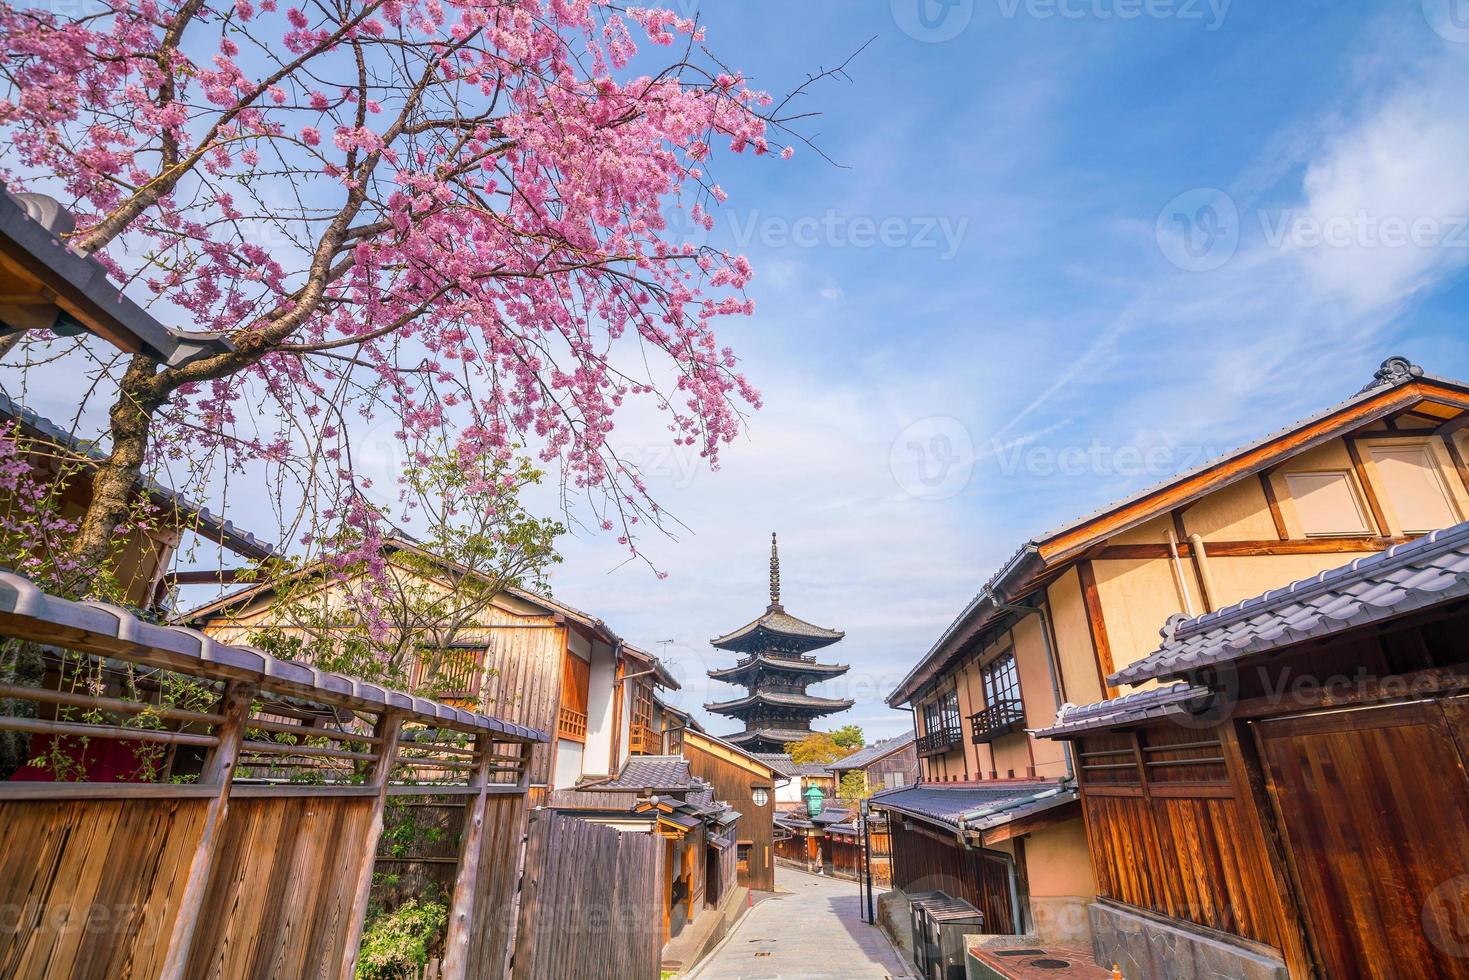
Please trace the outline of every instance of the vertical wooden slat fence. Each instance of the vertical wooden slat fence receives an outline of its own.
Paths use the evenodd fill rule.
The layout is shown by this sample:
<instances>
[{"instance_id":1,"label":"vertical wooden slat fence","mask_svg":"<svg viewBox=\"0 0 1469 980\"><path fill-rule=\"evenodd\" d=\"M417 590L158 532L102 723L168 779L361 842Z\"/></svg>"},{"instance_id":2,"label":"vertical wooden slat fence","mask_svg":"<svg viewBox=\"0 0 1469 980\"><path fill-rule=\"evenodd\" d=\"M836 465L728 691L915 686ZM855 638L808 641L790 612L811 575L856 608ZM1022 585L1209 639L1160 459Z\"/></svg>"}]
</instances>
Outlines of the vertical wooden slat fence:
<instances>
[{"instance_id":1,"label":"vertical wooden slat fence","mask_svg":"<svg viewBox=\"0 0 1469 980\"><path fill-rule=\"evenodd\" d=\"M354 972L387 800L398 795L462 800L466 813L453 882L445 979L505 976L531 745L546 739L543 733L271 657L250 648L223 645L192 631L143 623L122 609L47 596L23 578L0 571L0 642L45 664L38 686L5 683L0 689L0 730L27 733L32 762L0 777L0 906L9 918L0 929L0 976L55 978L351 977ZM190 692L183 708L176 700L180 688Z\"/></svg>"},{"instance_id":2,"label":"vertical wooden slat fence","mask_svg":"<svg viewBox=\"0 0 1469 980\"><path fill-rule=\"evenodd\" d=\"M552 977L574 977L590 980L654 980L659 974L662 939L662 887L664 879L665 840L656 833L624 832L546 809L532 813L527 847L526 882L522 893L512 974L513 980L541 980Z\"/></svg>"}]
</instances>

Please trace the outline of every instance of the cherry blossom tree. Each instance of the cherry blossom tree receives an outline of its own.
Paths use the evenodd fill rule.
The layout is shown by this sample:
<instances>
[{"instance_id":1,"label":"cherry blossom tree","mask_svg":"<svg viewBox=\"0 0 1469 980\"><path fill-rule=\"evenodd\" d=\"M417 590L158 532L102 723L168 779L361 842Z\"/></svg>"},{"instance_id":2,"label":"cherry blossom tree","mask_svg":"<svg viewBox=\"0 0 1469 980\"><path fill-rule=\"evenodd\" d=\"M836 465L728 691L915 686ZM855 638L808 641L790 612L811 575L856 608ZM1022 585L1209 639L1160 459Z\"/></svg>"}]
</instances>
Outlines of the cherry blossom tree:
<instances>
[{"instance_id":1,"label":"cherry blossom tree","mask_svg":"<svg viewBox=\"0 0 1469 980\"><path fill-rule=\"evenodd\" d=\"M101 564L140 473L183 465L201 486L226 474L264 468L287 532L309 542L320 512L346 513L365 488L350 434L365 424L388 428L410 462L445 438L470 475L526 444L556 470L566 496L584 495L598 523L635 551L638 528L661 518L641 478L609 445L615 418L636 398L662 411L671 441L696 448L712 468L760 397L714 332L721 318L751 314L746 258L694 244L671 228L709 228L725 195L710 170L725 153L790 156L796 102L818 73L777 104L707 50L702 26L671 11L581 0L294 0L108 0L68 14L0 2L0 136L9 183L58 195L79 220L69 246L98 259L166 324L227 335L234 349L170 367L141 355L108 360L93 347L89 388L110 400L105 458L95 472L95 493L71 545L81 568ZM59 339L43 333L22 340L31 360L50 358Z\"/></svg>"}]
</instances>

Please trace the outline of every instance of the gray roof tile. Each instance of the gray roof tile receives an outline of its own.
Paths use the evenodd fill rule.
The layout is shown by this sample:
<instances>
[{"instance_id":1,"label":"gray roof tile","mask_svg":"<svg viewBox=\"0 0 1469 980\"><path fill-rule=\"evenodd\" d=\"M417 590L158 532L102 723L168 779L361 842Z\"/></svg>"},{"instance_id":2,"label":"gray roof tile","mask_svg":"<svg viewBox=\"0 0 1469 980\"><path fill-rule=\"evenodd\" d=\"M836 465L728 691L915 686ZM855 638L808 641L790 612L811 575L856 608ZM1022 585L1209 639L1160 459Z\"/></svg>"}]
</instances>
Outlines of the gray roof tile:
<instances>
[{"instance_id":1,"label":"gray roof tile","mask_svg":"<svg viewBox=\"0 0 1469 980\"><path fill-rule=\"evenodd\" d=\"M668 790L693 789L703 785L692 776L689 764L682 756L667 755L653 756L631 756L616 778L597 787L601 789Z\"/></svg>"},{"instance_id":2,"label":"gray roof tile","mask_svg":"<svg viewBox=\"0 0 1469 980\"><path fill-rule=\"evenodd\" d=\"M1131 693L1120 697L1080 706L1069 704L1063 705L1051 726L1032 732L1038 737L1047 738L1066 737L1085 732L1172 715L1186 713L1189 707L1208 698L1209 690L1184 682L1179 682L1168 686Z\"/></svg>"},{"instance_id":3,"label":"gray roof tile","mask_svg":"<svg viewBox=\"0 0 1469 980\"><path fill-rule=\"evenodd\" d=\"M961 817L976 811L987 811L986 816L997 817L988 826L992 826L1014 817L1000 817L1037 802L1056 801L1058 796L1070 793L1059 803L1075 798L1075 790L1060 781L986 786L946 787L922 785L885 791L873 795L868 802L872 805L902 813L959 830Z\"/></svg>"},{"instance_id":4,"label":"gray roof tile","mask_svg":"<svg viewBox=\"0 0 1469 980\"><path fill-rule=\"evenodd\" d=\"M851 755L830 764L825 768L835 772L862 768L896 751L900 750L915 740L915 733L911 729L901 735L882 740L857 751Z\"/></svg>"}]
</instances>

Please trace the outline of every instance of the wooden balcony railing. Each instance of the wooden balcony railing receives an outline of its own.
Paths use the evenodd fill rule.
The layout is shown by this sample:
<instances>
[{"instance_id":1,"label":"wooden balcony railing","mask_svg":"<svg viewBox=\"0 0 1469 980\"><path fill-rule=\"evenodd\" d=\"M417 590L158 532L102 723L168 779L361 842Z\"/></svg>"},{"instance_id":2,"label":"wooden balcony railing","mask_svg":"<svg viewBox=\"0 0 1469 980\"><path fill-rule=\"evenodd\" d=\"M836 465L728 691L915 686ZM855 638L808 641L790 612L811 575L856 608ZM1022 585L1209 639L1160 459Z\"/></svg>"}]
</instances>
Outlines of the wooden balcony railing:
<instances>
[{"instance_id":1,"label":"wooden balcony railing","mask_svg":"<svg viewBox=\"0 0 1469 980\"><path fill-rule=\"evenodd\" d=\"M989 707L970 716L973 743L978 744L989 743L1002 736L1022 730L1025 722L1024 703L1017 699L1000 701Z\"/></svg>"},{"instance_id":2,"label":"wooden balcony railing","mask_svg":"<svg viewBox=\"0 0 1469 980\"><path fill-rule=\"evenodd\" d=\"M660 749L657 738L648 726L634 723L630 727L629 750L631 754L658 754Z\"/></svg>"},{"instance_id":3,"label":"wooden balcony railing","mask_svg":"<svg viewBox=\"0 0 1469 980\"><path fill-rule=\"evenodd\" d=\"M946 726L917 737L917 755L922 756L929 756L943 753L961 741L962 735L957 726Z\"/></svg>"},{"instance_id":4,"label":"wooden balcony railing","mask_svg":"<svg viewBox=\"0 0 1469 980\"><path fill-rule=\"evenodd\" d=\"M587 714L562 706L559 711L557 730L557 737L584 743L586 740Z\"/></svg>"}]
</instances>

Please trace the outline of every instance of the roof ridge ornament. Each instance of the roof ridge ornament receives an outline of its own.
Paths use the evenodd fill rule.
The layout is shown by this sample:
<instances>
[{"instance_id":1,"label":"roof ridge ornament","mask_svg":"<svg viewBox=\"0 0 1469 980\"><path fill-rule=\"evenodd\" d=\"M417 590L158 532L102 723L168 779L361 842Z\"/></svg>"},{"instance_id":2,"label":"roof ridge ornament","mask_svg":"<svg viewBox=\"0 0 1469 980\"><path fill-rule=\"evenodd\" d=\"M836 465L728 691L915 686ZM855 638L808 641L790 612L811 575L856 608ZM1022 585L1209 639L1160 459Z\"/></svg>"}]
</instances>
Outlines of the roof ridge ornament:
<instances>
[{"instance_id":1,"label":"roof ridge ornament","mask_svg":"<svg viewBox=\"0 0 1469 980\"><path fill-rule=\"evenodd\" d=\"M1408 358L1396 355L1386 358L1374 373L1372 380L1358 392L1363 393L1379 387L1396 385L1422 377L1424 373L1423 368L1411 362Z\"/></svg>"},{"instance_id":2,"label":"roof ridge ornament","mask_svg":"<svg viewBox=\"0 0 1469 980\"><path fill-rule=\"evenodd\" d=\"M779 611L783 609L780 600L780 576L777 540L776 532L772 531L771 540L770 575L770 611Z\"/></svg>"}]
</instances>

